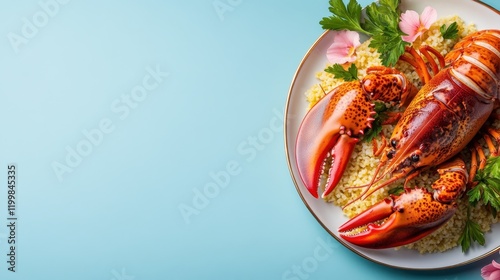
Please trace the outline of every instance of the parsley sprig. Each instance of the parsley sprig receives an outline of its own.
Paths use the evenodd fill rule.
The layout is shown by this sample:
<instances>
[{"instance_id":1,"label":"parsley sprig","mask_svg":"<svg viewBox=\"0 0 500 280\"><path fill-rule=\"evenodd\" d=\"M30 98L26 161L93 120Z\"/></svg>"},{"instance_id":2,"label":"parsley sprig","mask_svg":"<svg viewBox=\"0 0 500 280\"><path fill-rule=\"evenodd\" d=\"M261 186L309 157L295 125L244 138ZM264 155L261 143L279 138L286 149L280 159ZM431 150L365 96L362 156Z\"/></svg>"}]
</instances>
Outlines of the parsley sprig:
<instances>
[{"instance_id":1,"label":"parsley sprig","mask_svg":"<svg viewBox=\"0 0 500 280\"><path fill-rule=\"evenodd\" d=\"M329 3L330 5L329 10L333 15L329 17L324 17L320 22L324 30L347 30L356 31L370 35L373 35L362 27L360 22L362 9L360 5L354 0L350 0L346 7L342 0L330 0Z\"/></svg>"},{"instance_id":2,"label":"parsley sprig","mask_svg":"<svg viewBox=\"0 0 500 280\"><path fill-rule=\"evenodd\" d=\"M495 217L500 209L500 156L489 158L484 169L478 171L474 179L477 183L477 185L467 192L468 200L469 204L467 206L467 218L465 227L459 239L459 243L461 244L463 252L466 252L470 247L472 242L476 241L481 245L485 244L484 234L479 225L471 219L470 214L471 208L476 206L480 201L484 206L489 206Z\"/></svg>"},{"instance_id":3,"label":"parsley sprig","mask_svg":"<svg viewBox=\"0 0 500 280\"><path fill-rule=\"evenodd\" d=\"M404 193L405 189L403 185L400 185L398 186L388 190L388 194L390 194L398 196Z\"/></svg>"},{"instance_id":4,"label":"parsley sprig","mask_svg":"<svg viewBox=\"0 0 500 280\"><path fill-rule=\"evenodd\" d=\"M484 234L481 229L478 223L477 223L471 219L470 214L471 209L471 205L468 205L467 212L467 217L465 227L458 241L462 248L462 252L467 252L470 247L472 242L477 242L481 245L485 245L485 239Z\"/></svg>"},{"instance_id":5,"label":"parsley sprig","mask_svg":"<svg viewBox=\"0 0 500 280\"><path fill-rule=\"evenodd\" d=\"M494 216L500 211L500 156L488 158L487 163L484 169L478 171L474 179L479 183L475 187L468 191L469 202L474 206L480 201L485 205L491 207Z\"/></svg>"},{"instance_id":6,"label":"parsley sprig","mask_svg":"<svg viewBox=\"0 0 500 280\"><path fill-rule=\"evenodd\" d=\"M335 75L333 76L337 79L341 78L345 81L350 81L359 80L358 75L358 70L355 64L354 63L346 70L339 64L335 64L328 67L324 70L326 72Z\"/></svg>"},{"instance_id":7,"label":"parsley sprig","mask_svg":"<svg viewBox=\"0 0 500 280\"><path fill-rule=\"evenodd\" d=\"M329 10L332 14L330 17L324 17L320 22L321 26L326 30L348 30L355 31L366 34L372 38L369 46L378 50L383 65L388 66L394 66L405 50L405 46L410 44L402 40L401 35L404 35L398 26L400 15L398 8L400 0L380 0L371 4L366 7L366 17L362 20L362 8L356 0L350 0L347 6L340 0L329 0L330 5Z\"/></svg>"},{"instance_id":8,"label":"parsley sprig","mask_svg":"<svg viewBox=\"0 0 500 280\"><path fill-rule=\"evenodd\" d=\"M456 22L452 22L447 28L445 24L444 24L440 27L440 31L443 38L446 39L453 39L457 38L458 34L458 26Z\"/></svg>"},{"instance_id":9,"label":"parsley sprig","mask_svg":"<svg viewBox=\"0 0 500 280\"><path fill-rule=\"evenodd\" d=\"M365 22L364 26L372 34L372 40L369 45L369 46L378 50L382 64L386 66L394 66L405 51L405 47L410 44L402 40L401 36L406 34L400 31L399 26L400 13L398 9L399 0L380 0L378 5L375 3L370 4L366 9L367 20Z\"/></svg>"},{"instance_id":10,"label":"parsley sprig","mask_svg":"<svg viewBox=\"0 0 500 280\"><path fill-rule=\"evenodd\" d=\"M382 125L384 121L388 118L386 112L388 109L384 102L381 102L377 101L373 104L375 104L374 111L377 113L374 117L375 120L372 122L372 126L365 134L363 138L363 141L369 142L373 140L377 135L379 135L382 130Z\"/></svg>"}]
</instances>

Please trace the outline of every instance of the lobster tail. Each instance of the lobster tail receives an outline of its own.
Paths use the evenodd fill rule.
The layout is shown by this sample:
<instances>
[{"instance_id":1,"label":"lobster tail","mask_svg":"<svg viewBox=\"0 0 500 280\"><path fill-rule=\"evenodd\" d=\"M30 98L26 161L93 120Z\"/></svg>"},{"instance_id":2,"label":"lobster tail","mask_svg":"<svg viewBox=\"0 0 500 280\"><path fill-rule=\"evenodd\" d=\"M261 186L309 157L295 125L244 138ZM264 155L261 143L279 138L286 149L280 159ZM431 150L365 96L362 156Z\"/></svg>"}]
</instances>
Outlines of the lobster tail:
<instances>
[{"instance_id":1,"label":"lobster tail","mask_svg":"<svg viewBox=\"0 0 500 280\"><path fill-rule=\"evenodd\" d=\"M480 96L487 100L491 100L498 99L499 95L499 90L500 72L496 70L500 68L500 30L484 30L472 34L464 38L463 40L456 44L454 49L444 58L451 68L451 75Z\"/></svg>"}]
</instances>

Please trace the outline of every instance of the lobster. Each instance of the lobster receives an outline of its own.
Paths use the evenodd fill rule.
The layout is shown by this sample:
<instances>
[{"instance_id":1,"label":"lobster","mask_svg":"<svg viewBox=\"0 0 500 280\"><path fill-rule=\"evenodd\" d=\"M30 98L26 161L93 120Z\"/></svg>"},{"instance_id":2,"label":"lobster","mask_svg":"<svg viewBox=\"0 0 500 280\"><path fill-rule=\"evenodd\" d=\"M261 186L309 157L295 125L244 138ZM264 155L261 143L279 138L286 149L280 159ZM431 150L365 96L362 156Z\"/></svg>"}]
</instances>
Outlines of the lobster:
<instances>
[{"instance_id":1,"label":"lobster","mask_svg":"<svg viewBox=\"0 0 500 280\"><path fill-rule=\"evenodd\" d=\"M448 221L457 210L456 200L461 197L472 180L477 166L476 155L484 168L485 156L477 143L474 148L472 169L467 173L465 162L458 154L470 144L498 106L500 81L500 30L484 30L470 34L457 43L444 58L438 56L441 69L432 61L428 60L434 75L430 77L429 70L421 58L409 51L414 57L401 56L401 60L411 63L423 79L424 86L416 93L404 76L391 69L385 70L377 69L375 78L368 76L360 82L350 82L339 86L324 96L305 116L299 128L296 144L297 167L302 181L310 193L317 198L317 192L327 159L332 161L323 197L329 194L338 183L344 172L355 145L373 122L373 100L398 101L407 106L397 123L389 140L381 155L379 164L369 184L362 186L366 189L357 199L364 199L375 191L400 179L405 179L404 192L399 195L391 195L348 221L339 227L339 235L348 242L363 247L378 249L405 245L418 240L431 233ZM407 183L423 171L432 168L437 168L439 178L430 186L408 188ZM492 152L496 153L490 138L484 135ZM395 89L399 89L398 99L393 97ZM492 133L498 143L500 139L497 133ZM422 52L428 58L424 48ZM355 230L365 228L360 232Z\"/></svg>"}]
</instances>

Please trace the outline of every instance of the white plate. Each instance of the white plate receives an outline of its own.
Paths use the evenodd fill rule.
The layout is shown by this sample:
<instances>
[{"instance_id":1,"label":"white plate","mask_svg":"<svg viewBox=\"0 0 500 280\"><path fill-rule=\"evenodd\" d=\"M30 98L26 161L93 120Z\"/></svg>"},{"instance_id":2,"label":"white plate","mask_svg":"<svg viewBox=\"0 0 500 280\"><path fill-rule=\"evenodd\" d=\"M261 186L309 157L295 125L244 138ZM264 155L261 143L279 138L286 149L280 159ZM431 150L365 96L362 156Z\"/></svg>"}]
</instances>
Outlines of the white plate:
<instances>
[{"instance_id":1,"label":"white plate","mask_svg":"<svg viewBox=\"0 0 500 280\"><path fill-rule=\"evenodd\" d=\"M474 246L464 255L460 247L441 253L420 255L417 251L405 249L396 250L392 249L374 250L358 247L345 242L338 235L338 227L347 220L342 213L340 208L322 200L313 198L302 183L298 174L294 149L300 123L306 112L307 104L304 93L314 84L319 83L314 74L326 68L326 51L332 40L332 32L325 32L312 46L301 62L291 83L285 111L285 147L290 171L297 190L303 201L316 219L332 236L346 247L361 256L374 262L393 267L418 270L431 269L441 269L455 267L470 263L491 255L500 250L500 223L493 225L492 231L486 234L486 246ZM499 28L500 13L493 8L478 2L470 0L403 0L400 7L402 11L409 9L420 12L427 6L432 6L438 11L438 18L456 14L460 16L468 23L475 23L478 29Z\"/></svg>"}]
</instances>

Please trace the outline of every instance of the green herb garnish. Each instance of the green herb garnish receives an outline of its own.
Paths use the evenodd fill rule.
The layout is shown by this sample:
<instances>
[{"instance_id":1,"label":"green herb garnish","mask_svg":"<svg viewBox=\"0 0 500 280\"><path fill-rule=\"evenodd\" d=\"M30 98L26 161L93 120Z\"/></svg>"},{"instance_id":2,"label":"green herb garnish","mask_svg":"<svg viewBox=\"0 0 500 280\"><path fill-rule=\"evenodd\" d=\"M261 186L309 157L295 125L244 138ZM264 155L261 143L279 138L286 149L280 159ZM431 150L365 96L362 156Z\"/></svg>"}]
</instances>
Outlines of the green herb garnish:
<instances>
[{"instance_id":1,"label":"green herb garnish","mask_svg":"<svg viewBox=\"0 0 500 280\"><path fill-rule=\"evenodd\" d=\"M369 142L373 140L377 135L379 135L382 130L382 125L383 123L387 118L388 117L386 113L387 109L388 109L385 103L376 101L374 104L375 104L374 110L377 114L374 117L375 120L372 122L372 126L365 134L363 138L364 141Z\"/></svg>"},{"instance_id":2,"label":"green herb garnish","mask_svg":"<svg viewBox=\"0 0 500 280\"><path fill-rule=\"evenodd\" d=\"M458 27L456 22L452 22L447 28L445 24L444 24L440 27L440 31L443 38L446 39L453 39L457 38L458 34Z\"/></svg>"},{"instance_id":3,"label":"green herb garnish","mask_svg":"<svg viewBox=\"0 0 500 280\"><path fill-rule=\"evenodd\" d=\"M467 195L468 195L470 204L474 206L480 201L487 206L491 206L492 211L495 216L500 209L500 156L488 158L487 163L484 169L478 170L476 175L474 179L479 183L475 187L468 191Z\"/></svg>"},{"instance_id":4,"label":"green herb garnish","mask_svg":"<svg viewBox=\"0 0 500 280\"><path fill-rule=\"evenodd\" d=\"M327 67L324 71L328 73L333 74L336 79L340 78L344 80L345 81L351 81L358 80L358 70L355 64L351 64L351 66L346 70L339 64L334 64L334 65Z\"/></svg>"},{"instance_id":5,"label":"green herb garnish","mask_svg":"<svg viewBox=\"0 0 500 280\"><path fill-rule=\"evenodd\" d=\"M469 205L467 205L467 218L465 227L459 239L459 243L461 244L463 252L466 252L470 247L472 242L476 241L481 245L485 244L484 234L478 224L470 219L470 215L471 207L475 207L479 201L486 206L490 206L494 217L500 210L500 156L488 158L487 163L484 169L478 170L474 179L477 183L477 185L467 192Z\"/></svg>"},{"instance_id":6,"label":"green herb garnish","mask_svg":"<svg viewBox=\"0 0 500 280\"><path fill-rule=\"evenodd\" d=\"M484 233L482 231L479 225L470 218L470 210L471 206L469 205L468 204L467 213L467 217L465 227L458 241L462 248L462 252L467 252L470 247L472 242L477 241L480 245L484 245L485 243Z\"/></svg>"},{"instance_id":7,"label":"green herb garnish","mask_svg":"<svg viewBox=\"0 0 500 280\"><path fill-rule=\"evenodd\" d=\"M404 186L400 185L401 186L398 186L389 190L388 193L388 194L397 195L401 195L404 191Z\"/></svg>"},{"instance_id":8,"label":"green herb garnish","mask_svg":"<svg viewBox=\"0 0 500 280\"><path fill-rule=\"evenodd\" d=\"M368 46L374 48L380 53L381 64L390 67L395 65L401 56L405 51L405 47L410 44L402 40L402 35L404 35L399 28L400 13L398 9L399 0L381 0L377 3L371 3L366 9L367 20L365 21L364 28L372 34L372 40Z\"/></svg>"},{"instance_id":9,"label":"green herb garnish","mask_svg":"<svg viewBox=\"0 0 500 280\"><path fill-rule=\"evenodd\" d=\"M330 5L329 10L333 15L329 17L324 17L320 22L324 30L347 30L356 31L367 34L367 31L361 27L361 7L356 0L350 0L346 7L342 0L330 0L329 3Z\"/></svg>"},{"instance_id":10,"label":"green herb garnish","mask_svg":"<svg viewBox=\"0 0 500 280\"><path fill-rule=\"evenodd\" d=\"M410 44L402 40L401 35L404 35L399 28L400 11L398 10L399 0L381 0L366 7L366 19L361 20L361 7L356 0L350 0L347 6L340 0L329 0L330 5L329 10L333 15L329 17L324 17L320 22L323 29L330 30L348 30L360 32L373 38L369 46L376 49L380 54L381 61L384 66L394 66L405 50L405 46Z\"/></svg>"}]
</instances>

